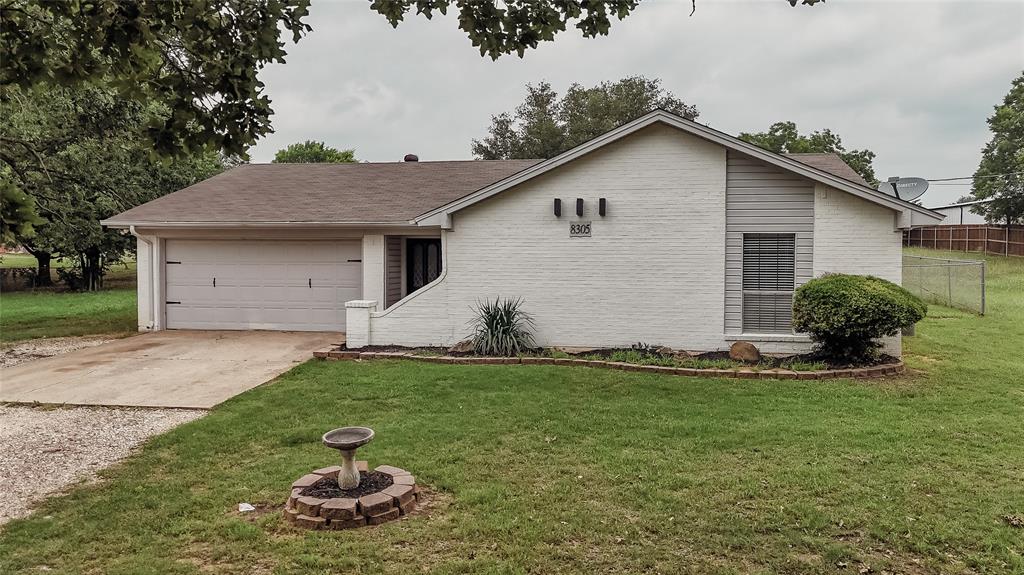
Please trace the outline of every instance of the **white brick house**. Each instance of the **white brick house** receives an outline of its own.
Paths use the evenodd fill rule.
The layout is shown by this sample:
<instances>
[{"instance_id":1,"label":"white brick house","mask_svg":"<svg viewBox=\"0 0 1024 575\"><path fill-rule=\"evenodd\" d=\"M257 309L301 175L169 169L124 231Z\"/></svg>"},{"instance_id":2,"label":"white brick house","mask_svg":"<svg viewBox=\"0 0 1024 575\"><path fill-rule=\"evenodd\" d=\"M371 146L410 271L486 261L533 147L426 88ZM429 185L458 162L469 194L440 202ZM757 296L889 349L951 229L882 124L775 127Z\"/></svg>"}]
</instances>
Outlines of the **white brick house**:
<instances>
[{"instance_id":1,"label":"white brick house","mask_svg":"<svg viewBox=\"0 0 1024 575\"><path fill-rule=\"evenodd\" d=\"M497 162L412 162L383 164L243 166L109 219L105 225L127 228L139 237L139 329L309 329L347 332L348 345L450 345L465 338L474 303L494 297L522 297L537 326L536 339L540 345L620 347L640 342L701 351L725 349L737 338L756 342L764 351L803 351L810 341L789 327L792 291L804 281L827 272L870 274L900 282L902 229L941 221L941 215L875 191L834 154L780 156L666 112L656 111L549 160Z\"/></svg>"}]
</instances>

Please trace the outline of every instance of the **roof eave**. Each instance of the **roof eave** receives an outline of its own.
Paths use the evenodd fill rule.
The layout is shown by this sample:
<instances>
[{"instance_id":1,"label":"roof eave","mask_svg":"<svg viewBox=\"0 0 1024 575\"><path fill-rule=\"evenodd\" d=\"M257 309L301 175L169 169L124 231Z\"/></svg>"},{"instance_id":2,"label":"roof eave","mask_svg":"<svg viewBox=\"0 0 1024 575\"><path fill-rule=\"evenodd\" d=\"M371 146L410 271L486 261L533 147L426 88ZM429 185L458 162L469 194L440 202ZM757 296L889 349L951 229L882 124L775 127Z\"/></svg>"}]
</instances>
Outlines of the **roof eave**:
<instances>
[{"instance_id":1,"label":"roof eave","mask_svg":"<svg viewBox=\"0 0 1024 575\"><path fill-rule=\"evenodd\" d=\"M321 221L228 221L224 222L168 221L134 221L109 219L99 221L102 226L118 229L127 229L133 226L139 228L200 228L204 229L227 228L292 228L296 227L341 228L397 227L408 227L418 225L413 220L382 222L343 222Z\"/></svg>"},{"instance_id":2,"label":"roof eave","mask_svg":"<svg viewBox=\"0 0 1024 575\"><path fill-rule=\"evenodd\" d=\"M720 145L746 154L769 163L899 212L910 210L940 222L944 216L926 208L890 196L787 157L766 150L719 131L661 110L655 110L633 121L623 125L550 159L546 160L445 205L424 213L413 219L416 223L443 213L451 214L558 167L657 122L661 122Z\"/></svg>"}]
</instances>

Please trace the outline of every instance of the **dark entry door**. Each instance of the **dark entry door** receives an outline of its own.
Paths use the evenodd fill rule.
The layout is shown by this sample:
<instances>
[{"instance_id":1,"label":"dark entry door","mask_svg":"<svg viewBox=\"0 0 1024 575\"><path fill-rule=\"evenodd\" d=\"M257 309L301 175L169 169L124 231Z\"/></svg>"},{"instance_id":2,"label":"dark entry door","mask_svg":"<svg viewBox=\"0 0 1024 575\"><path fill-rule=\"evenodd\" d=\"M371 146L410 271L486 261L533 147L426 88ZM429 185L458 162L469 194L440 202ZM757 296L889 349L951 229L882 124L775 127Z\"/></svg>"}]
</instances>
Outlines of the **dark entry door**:
<instances>
[{"instance_id":1,"label":"dark entry door","mask_svg":"<svg viewBox=\"0 0 1024 575\"><path fill-rule=\"evenodd\" d=\"M411 293L421 288L436 279L439 275L442 267L441 252L441 239L421 239L409 238L406 245L407 257L407 293Z\"/></svg>"}]
</instances>

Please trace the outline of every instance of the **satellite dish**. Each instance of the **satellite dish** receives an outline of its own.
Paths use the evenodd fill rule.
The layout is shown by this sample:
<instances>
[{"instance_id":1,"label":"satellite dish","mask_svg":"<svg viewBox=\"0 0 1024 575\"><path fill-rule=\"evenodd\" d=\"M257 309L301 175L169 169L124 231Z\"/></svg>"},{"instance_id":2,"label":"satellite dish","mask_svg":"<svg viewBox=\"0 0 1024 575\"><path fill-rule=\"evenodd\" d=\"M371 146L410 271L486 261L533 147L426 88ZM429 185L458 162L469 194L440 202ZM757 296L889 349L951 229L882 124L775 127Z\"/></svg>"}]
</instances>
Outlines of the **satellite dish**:
<instances>
[{"instance_id":1,"label":"satellite dish","mask_svg":"<svg viewBox=\"0 0 1024 575\"><path fill-rule=\"evenodd\" d=\"M922 178L914 177L909 178L891 178L887 181L879 183L878 190L886 194L894 196L905 201L912 201L922 196L927 190L929 186L928 181Z\"/></svg>"}]
</instances>

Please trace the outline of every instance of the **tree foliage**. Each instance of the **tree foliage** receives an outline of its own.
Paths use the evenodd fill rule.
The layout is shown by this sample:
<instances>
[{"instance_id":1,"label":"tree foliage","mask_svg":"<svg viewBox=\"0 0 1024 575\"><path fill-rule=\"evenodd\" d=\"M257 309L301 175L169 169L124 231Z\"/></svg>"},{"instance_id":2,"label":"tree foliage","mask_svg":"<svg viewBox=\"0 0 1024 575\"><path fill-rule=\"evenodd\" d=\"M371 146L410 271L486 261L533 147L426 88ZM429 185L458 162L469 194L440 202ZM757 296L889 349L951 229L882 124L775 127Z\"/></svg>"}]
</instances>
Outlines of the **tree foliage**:
<instances>
[{"instance_id":1,"label":"tree foliage","mask_svg":"<svg viewBox=\"0 0 1024 575\"><path fill-rule=\"evenodd\" d=\"M160 160L151 154L148 140L142 134L142 128L166 113L160 106L144 106L134 101L120 99L112 89L94 87L85 89L37 88L26 91L7 86L9 104L0 120L0 137L5 142L32 142L28 144L6 145L0 150L2 185L5 190L13 189L31 198L38 214L33 226L6 226L11 239L26 246L42 264L52 255L69 258L74 264L68 279L83 289L99 288L106 267L124 257L133 245L132 238L117 230L103 230L99 221L166 193L185 187L223 169L224 161L213 151Z\"/></svg>"},{"instance_id":2,"label":"tree foliage","mask_svg":"<svg viewBox=\"0 0 1024 575\"><path fill-rule=\"evenodd\" d=\"M878 182L873 167L874 152L867 150L846 150L839 136L828 129L813 132L806 135L800 134L794 122L779 122L770 126L767 131L756 133L740 133L740 139L777 153L836 153L872 186L876 186Z\"/></svg>"},{"instance_id":3,"label":"tree foliage","mask_svg":"<svg viewBox=\"0 0 1024 575\"><path fill-rule=\"evenodd\" d=\"M45 85L83 88L101 83L111 88L120 100L143 105L158 103L169 113L152 119L143 129L157 152L168 154L215 149L239 156L261 136L270 132L270 103L256 74L267 63L284 62L285 53L281 33L287 31L296 42L311 28L301 21L307 15L309 0L139 0L72 1L6 0L0 3L0 43L3 53L0 86L18 86L24 89Z\"/></svg>"},{"instance_id":4,"label":"tree foliage","mask_svg":"<svg viewBox=\"0 0 1024 575\"><path fill-rule=\"evenodd\" d=\"M478 159L511 159L548 158L589 140L658 107L693 120L698 114L697 108L684 102L660 86L660 80L634 76L614 82L603 82L588 89L574 82L560 99L548 82L526 85L527 96L513 113L506 112L492 117L488 137L472 142L472 152Z\"/></svg>"},{"instance_id":5,"label":"tree foliage","mask_svg":"<svg viewBox=\"0 0 1024 575\"><path fill-rule=\"evenodd\" d=\"M987 120L993 137L982 150L982 158L974 175L972 190L973 199L991 199L991 202L974 206L972 210L984 216L991 222L1024 223L1024 73L1013 80L1010 91Z\"/></svg>"},{"instance_id":6,"label":"tree foliage","mask_svg":"<svg viewBox=\"0 0 1024 575\"><path fill-rule=\"evenodd\" d=\"M276 152L273 163L351 163L357 161L354 155L354 149L340 150L332 147L326 146L324 142L307 140L305 142L292 144Z\"/></svg>"},{"instance_id":7,"label":"tree foliage","mask_svg":"<svg viewBox=\"0 0 1024 575\"><path fill-rule=\"evenodd\" d=\"M639 5L640 0L563 0L555 2L539 2L535 0L507 0L500 3L494 0L373 0L370 7L386 17L396 28L410 11L431 20L435 14L445 15L452 6L458 14L459 28L465 32L473 45L478 48L481 54L496 59L503 55L515 53L522 57L528 49L534 49L542 42L551 41L571 23L585 37L591 38L608 34L613 18L622 21ZM784 0L792 6L816 4L825 0ZM697 5L696 0L691 0L694 12Z\"/></svg>"}]
</instances>

